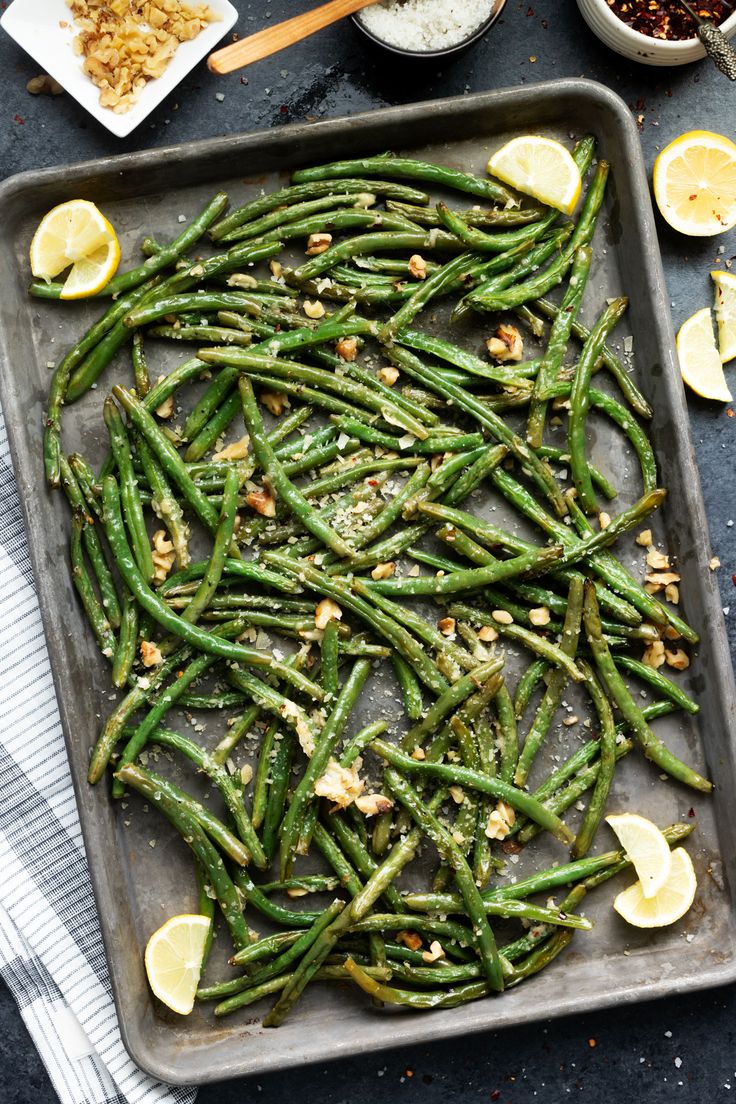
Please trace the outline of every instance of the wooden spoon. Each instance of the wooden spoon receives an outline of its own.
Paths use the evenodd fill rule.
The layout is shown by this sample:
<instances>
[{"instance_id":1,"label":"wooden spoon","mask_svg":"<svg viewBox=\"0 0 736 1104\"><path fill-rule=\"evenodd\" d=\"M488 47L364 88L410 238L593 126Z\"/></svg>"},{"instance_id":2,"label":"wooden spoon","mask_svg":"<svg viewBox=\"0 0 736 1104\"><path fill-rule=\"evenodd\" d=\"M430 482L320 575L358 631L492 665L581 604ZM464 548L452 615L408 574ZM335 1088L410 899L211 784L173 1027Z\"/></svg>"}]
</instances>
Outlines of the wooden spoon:
<instances>
[{"instance_id":1,"label":"wooden spoon","mask_svg":"<svg viewBox=\"0 0 736 1104\"><path fill-rule=\"evenodd\" d=\"M225 74L271 55L307 37L333 23L376 2L376 0L331 0L321 6L262 30L211 54L207 63L211 71L220 74Z\"/></svg>"}]
</instances>

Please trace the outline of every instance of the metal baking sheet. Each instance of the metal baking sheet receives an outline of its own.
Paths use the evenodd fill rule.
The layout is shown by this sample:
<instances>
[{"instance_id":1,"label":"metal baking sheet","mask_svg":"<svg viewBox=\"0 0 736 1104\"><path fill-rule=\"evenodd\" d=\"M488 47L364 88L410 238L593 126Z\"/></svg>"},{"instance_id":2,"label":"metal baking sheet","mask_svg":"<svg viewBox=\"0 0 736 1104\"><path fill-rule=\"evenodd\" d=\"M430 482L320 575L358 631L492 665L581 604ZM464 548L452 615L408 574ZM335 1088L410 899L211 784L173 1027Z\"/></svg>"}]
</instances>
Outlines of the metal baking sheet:
<instances>
[{"instance_id":1,"label":"metal baking sheet","mask_svg":"<svg viewBox=\"0 0 736 1104\"><path fill-rule=\"evenodd\" d=\"M165 1081L180 1083L215 1080L540 1019L716 985L736 978L736 928L733 900L736 820L731 799L734 785L734 685L716 585L710 571L707 529L682 387L676 367L670 318L639 140L629 111L619 97L592 81L564 81L383 110L355 117L209 141L15 176L0 188L4 215L0 237L4 291L0 300L1 388L58 698L123 1038L139 1066ZM699 717L662 718L657 727L672 748L716 779L719 788L710 800L662 779L636 752L620 765L611 806L645 812L662 825L695 813L698 828L689 845L699 878L699 894L691 914L671 929L649 934L626 927L609 906L616 882L585 902L596 929L577 936L563 958L535 979L500 997L430 1015L381 1011L350 985L312 987L282 1028L261 1028L262 1005L217 1022L206 1005L184 1020L154 1004L145 981L142 952L148 935L170 914L196 908L189 854L163 821L134 800L126 810L85 781L88 753L111 698L109 677L78 607L67 567L67 511L63 496L46 492L41 461L42 417L52 361L81 333L96 307L40 303L26 296L28 242L41 215L54 204L80 195L101 204L120 232L123 256L132 260L145 233L175 236L179 214L192 215L216 188L226 188L234 204L285 181L290 170L302 164L395 149L481 172L490 150L513 134L530 130L563 138L592 131L614 171L596 241L596 263L586 295L585 319L589 321L608 296L627 290L632 304L622 332L632 335L638 380L656 407L652 430L662 481L670 493L657 530L682 571L682 610L704 637L682 682L702 704ZM99 390L65 413L65 445L99 459L103 445ZM594 460L612 476L622 492L614 510L638 496L637 466L602 428L591 442ZM153 370L166 370L182 353L163 346L154 350ZM533 862L564 861L564 851L534 851ZM612 843L603 827L597 846L606 850ZM554 756L562 746L555 734L546 753ZM584 739L584 732L567 730L569 740Z\"/></svg>"}]
</instances>

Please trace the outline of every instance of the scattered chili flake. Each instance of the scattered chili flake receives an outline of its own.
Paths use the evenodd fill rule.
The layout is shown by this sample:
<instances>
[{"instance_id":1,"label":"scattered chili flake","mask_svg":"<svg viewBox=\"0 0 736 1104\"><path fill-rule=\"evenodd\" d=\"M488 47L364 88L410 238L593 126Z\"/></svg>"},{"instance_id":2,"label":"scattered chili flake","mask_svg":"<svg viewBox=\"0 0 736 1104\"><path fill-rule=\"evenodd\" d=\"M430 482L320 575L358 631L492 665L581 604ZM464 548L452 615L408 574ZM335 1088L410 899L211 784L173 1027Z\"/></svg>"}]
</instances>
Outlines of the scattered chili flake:
<instances>
[{"instance_id":1,"label":"scattered chili flake","mask_svg":"<svg viewBox=\"0 0 736 1104\"><path fill-rule=\"evenodd\" d=\"M14 121L18 124L20 125L24 125L25 121L20 115L16 113L14 117Z\"/></svg>"},{"instance_id":2,"label":"scattered chili flake","mask_svg":"<svg viewBox=\"0 0 736 1104\"><path fill-rule=\"evenodd\" d=\"M733 417L735 416L735 412L732 408L728 408L726 412L728 417Z\"/></svg>"},{"instance_id":3,"label":"scattered chili flake","mask_svg":"<svg viewBox=\"0 0 736 1104\"><path fill-rule=\"evenodd\" d=\"M697 37L697 23L687 12L666 0L607 0L608 5L617 17L634 30L653 38L668 40L684 40ZM731 13L731 9L725 0L692 0L691 6L696 15L718 24L722 23Z\"/></svg>"},{"instance_id":4,"label":"scattered chili flake","mask_svg":"<svg viewBox=\"0 0 736 1104\"><path fill-rule=\"evenodd\" d=\"M687 814L689 818L694 818L695 814L695 811L693 807L690 807Z\"/></svg>"},{"instance_id":5,"label":"scattered chili flake","mask_svg":"<svg viewBox=\"0 0 736 1104\"><path fill-rule=\"evenodd\" d=\"M594 1038L589 1038L588 1041L588 1046L592 1049L596 1047L597 1043L596 1039Z\"/></svg>"},{"instance_id":6,"label":"scattered chili flake","mask_svg":"<svg viewBox=\"0 0 736 1104\"><path fill-rule=\"evenodd\" d=\"M495 1102L500 1098L501 1094L500 1090L496 1089L490 1093L490 1097L491 1101Z\"/></svg>"},{"instance_id":7,"label":"scattered chili flake","mask_svg":"<svg viewBox=\"0 0 736 1104\"><path fill-rule=\"evenodd\" d=\"M405 1071L405 1076L410 1078L414 1076L414 1070L408 1067Z\"/></svg>"}]
</instances>

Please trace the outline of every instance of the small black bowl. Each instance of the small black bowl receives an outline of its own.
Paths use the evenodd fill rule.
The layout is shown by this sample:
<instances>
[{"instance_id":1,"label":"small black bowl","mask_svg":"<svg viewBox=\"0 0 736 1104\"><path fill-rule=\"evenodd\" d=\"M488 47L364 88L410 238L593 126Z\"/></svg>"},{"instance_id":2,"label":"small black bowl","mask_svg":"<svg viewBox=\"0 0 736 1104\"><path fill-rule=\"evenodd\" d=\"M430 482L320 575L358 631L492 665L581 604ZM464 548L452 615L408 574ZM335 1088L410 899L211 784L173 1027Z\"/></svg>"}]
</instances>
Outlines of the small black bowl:
<instances>
[{"instance_id":1,"label":"small black bowl","mask_svg":"<svg viewBox=\"0 0 736 1104\"><path fill-rule=\"evenodd\" d=\"M365 27L360 18L360 13L353 14L351 18L355 26L374 44L397 56L417 61L444 60L459 55L483 37L499 17L506 4L506 0L494 0L491 14L474 31L459 42L445 48L428 51L420 51L404 49L384 41Z\"/></svg>"}]
</instances>

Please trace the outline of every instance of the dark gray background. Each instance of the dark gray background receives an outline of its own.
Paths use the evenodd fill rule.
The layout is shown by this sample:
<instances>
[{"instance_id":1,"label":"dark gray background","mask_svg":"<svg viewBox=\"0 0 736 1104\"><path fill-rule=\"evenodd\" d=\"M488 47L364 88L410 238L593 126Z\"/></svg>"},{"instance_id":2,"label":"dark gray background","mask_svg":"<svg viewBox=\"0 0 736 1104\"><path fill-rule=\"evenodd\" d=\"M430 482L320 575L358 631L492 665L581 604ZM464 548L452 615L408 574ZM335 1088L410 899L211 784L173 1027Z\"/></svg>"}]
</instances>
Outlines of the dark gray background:
<instances>
[{"instance_id":1,"label":"dark gray background","mask_svg":"<svg viewBox=\"0 0 736 1104\"><path fill-rule=\"evenodd\" d=\"M247 70L247 76L214 77L201 65L128 140L116 140L67 97L30 97L24 86L39 68L4 35L0 39L2 86L0 163L3 174L205 137L363 111L374 107L569 76L594 77L618 91L639 119L646 159L650 167L659 149L682 131L704 127L736 138L736 89L707 62L677 69L657 69L631 64L601 46L581 20L574 0L508 1L505 13L489 35L469 53L450 64L412 67L374 49L346 22ZM432 1045L432 1017L427 1018L427 1045L259 1079L206 1087L200 1094L200 1104L229 1104L255 1098L261 1104L279 1104L298 1095L309 1104L386 1104L400 1101L438 1104L455 1100L529 1104L536 1099L552 1104L580 1097L605 1101L736 1100L735 989L731 987L660 1002ZM688 399L714 551L723 562L718 574L732 649L736 648L736 525L736 480L734 444L736 421L724 406ZM710 301L709 269L736 254L736 232L700 242L682 238L659 223L660 236L675 325ZM7 1104L52 1104L55 1097L9 993L0 982L0 1100ZM233 0L242 15L236 29L242 35L309 8L309 0L274 0L270 3ZM731 386L736 388L736 369L730 369Z\"/></svg>"}]
</instances>

